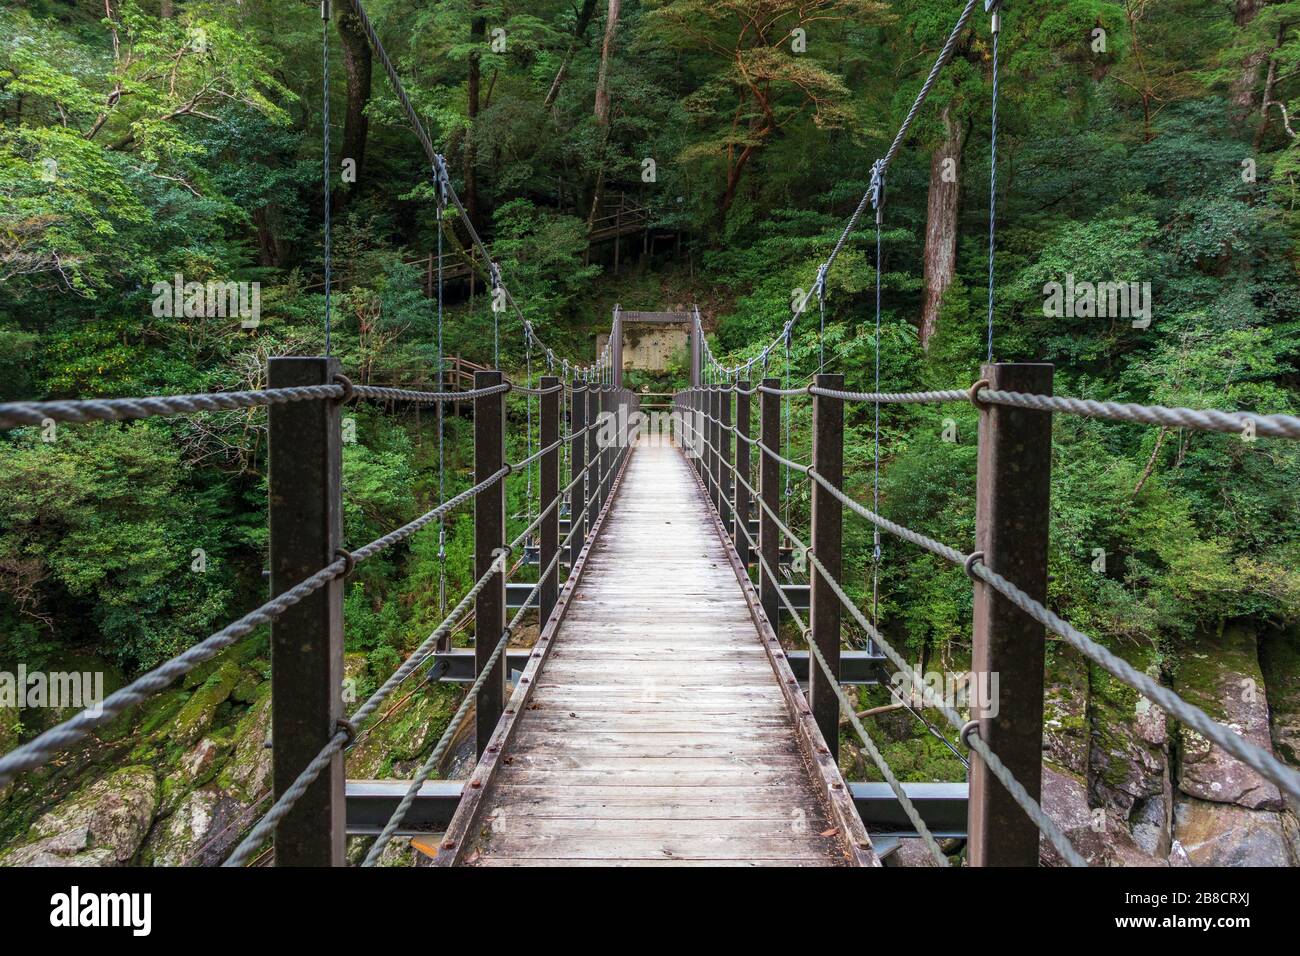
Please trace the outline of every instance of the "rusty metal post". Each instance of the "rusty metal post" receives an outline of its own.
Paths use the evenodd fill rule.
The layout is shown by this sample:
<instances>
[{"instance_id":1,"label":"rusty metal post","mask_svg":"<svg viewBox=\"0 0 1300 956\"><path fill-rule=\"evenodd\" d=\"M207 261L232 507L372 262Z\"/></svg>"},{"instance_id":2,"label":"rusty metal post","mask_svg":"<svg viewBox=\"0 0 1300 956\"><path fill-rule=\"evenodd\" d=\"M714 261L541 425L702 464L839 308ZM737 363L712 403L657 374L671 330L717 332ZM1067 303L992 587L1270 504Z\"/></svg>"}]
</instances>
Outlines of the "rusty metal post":
<instances>
[{"instance_id":1,"label":"rusty metal post","mask_svg":"<svg viewBox=\"0 0 1300 956\"><path fill-rule=\"evenodd\" d=\"M560 447L543 454L540 460L540 502L543 509L554 504L551 511L541 520L539 567L543 572L550 566L559 549L559 503L555 500L559 494ZM558 442L560 435L560 392L561 380L555 376L541 376L540 389L557 389L552 393L541 396L539 403L539 446L546 448ZM559 563L543 577L539 595L539 628L544 625L558 601Z\"/></svg>"},{"instance_id":2,"label":"rusty metal post","mask_svg":"<svg viewBox=\"0 0 1300 956\"><path fill-rule=\"evenodd\" d=\"M777 513L780 505L780 470L778 462L760 448L758 454L760 483L759 492L765 508L760 508L759 549L763 559L774 573L778 570L780 538L773 515ZM765 448L774 450L780 447L781 411L780 395L760 391L760 441ZM779 614L781 603L777 583L760 566L759 577L760 602L774 632L779 632ZM764 378L761 382L762 387L777 389L781 385L777 378Z\"/></svg>"},{"instance_id":3,"label":"rusty metal post","mask_svg":"<svg viewBox=\"0 0 1300 956\"><path fill-rule=\"evenodd\" d=\"M341 405L332 399L272 405L269 411L269 513L271 594L276 597L338 559L341 542ZM272 692L273 792L278 800L340 728L336 724L342 717L343 647L343 580L337 579L285 611L271 626ZM344 866L345 803L343 757L337 753L326 769L275 829L276 866ZM329 385L339 371L338 359L322 357L270 358L267 371L268 388Z\"/></svg>"},{"instance_id":4,"label":"rusty metal post","mask_svg":"<svg viewBox=\"0 0 1300 956\"><path fill-rule=\"evenodd\" d=\"M1035 600L1046 602L1049 522L1052 415L1047 412L989 404L980 407L978 459L976 546L986 566L1017 585ZM981 688L997 689L997 697L972 709L981 739L996 753L1034 801L1040 799L1044 700L1045 628L978 579L974 585L972 679ZM1039 862L1039 831L978 757L972 754L968 814L971 866L1037 866ZM982 376L993 390L1052 395L1054 366L1040 363L998 363L983 366Z\"/></svg>"},{"instance_id":5,"label":"rusty metal post","mask_svg":"<svg viewBox=\"0 0 1300 956\"><path fill-rule=\"evenodd\" d=\"M587 405L583 383L575 377L572 382L570 397L571 418L570 423L570 482L575 481L585 466L586 434L581 434L587 423L586 411ZM581 526L586 516L580 518L587 506L589 481L585 478L573 487L570 493L570 513L569 562L570 568L576 567L583 545L584 535Z\"/></svg>"},{"instance_id":6,"label":"rusty metal post","mask_svg":"<svg viewBox=\"0 0 1300 956\"><path fill-rule=\"evenodd\" d=\"M734 483L732 471L733 464L731 422L732 390L730 385L719 386L718 401L718 437L719 459L718 477L719 515L724 527L728 527L732 519L732 502L734 498Z\"/></svg>"},{"instance_id":7,"label":"rusty metal post","mask_svg":"<svg viewBox=\"0 0 1300 956\"><path fill-rule=\"evenodd\" d=\"M476 483L499 471L505 463L505 392L474 398L474 479ZM505 479L480 492L475 498L474 517L475 546L474 567L475 580L481 578L500 558L505 545L506 517ZM477 596L475 604L475 651L476 675L481 673L504 633L507 613L505 570L499 569ZM501 716L506 698L506 656L502 654L485 680L475 702L477 754L482 755ZM503 376L499 370L475 372L474 383L475 389L484 389L503 383Z\"/></svg>"},{"instance_id":8,"label":"rusty metal post","mask_svg":"<svg viewBox=\"0 0 1300 956\"><path fill-rule=\"evenodd\" d=\"M810 637L820 650L835 679L833 683L814 659L809 661L809 706L834 759L838 759L838 749L840 705L835 691L840 670L841 604L821 571L810 565ZM843 488L843 400L814 393L812 419L813 439L812 460L815 471L836 487ZM811 521L812 531L810 547L828 573L837 581L842 577L842 503L817 482L812 481ZM844 379L842 374L817 374L814 383L824 389L843 390Z\"/></svg>"},{"instance_id":9,"label":"rusty metal post","mask_svg":"<svg viewBox=\"0 0 1300 956\"><path fill-rule=\"evenodd\" d=\"M747 483L751 482L750 473L750 445L745 439L750 437L751 395L743 394L752 388L748 379L737 383L735 421L739 436L736 441L735 458L737 474ZM750 563L750 549L747 537L748 531L747 523L751 512L750 495L745 485L738 479L735 483L735 498L733 530L732 534L742 569Z\"/></svg>"},{"instance_id":10,"label":"rusty metal post","mask_svg":"<svg viewBox=\"0 0 1300 956\"><path fill-rule=\"evenodd\" d=\"M599 483L601 475L598 439L600 403L600 386L594 382L589 382L587 392L587 461L589 465L587 480L588 512L586 522L586 536L591 533L600 509Z\"/></svg>"},{"instance_id":11,"label":"rusty metal post","mask_svg":"<svg viewBox=\"0 0 1300 956\"><path fill-rule=\"evenodd\" d=\"M710 452L710 472L712 477L709 483L715 512L721 515L723 509L721 488L723 469L720 418L721 420L722 392L723 386L716 384L711 386L708 394L709 400L709 435L712 448Z\"/></svg>"},{"instance_id":12,"label":"rusty metal post","mask_svg":"<svg viewBox=\"0 0 1300 956\"><path fill-rule=\"evenodd\" d=\"M611 331L611 354L614 384L620 388L623 383L623 329L620 306L615 305Z\"/></svg>"}]
</instances>

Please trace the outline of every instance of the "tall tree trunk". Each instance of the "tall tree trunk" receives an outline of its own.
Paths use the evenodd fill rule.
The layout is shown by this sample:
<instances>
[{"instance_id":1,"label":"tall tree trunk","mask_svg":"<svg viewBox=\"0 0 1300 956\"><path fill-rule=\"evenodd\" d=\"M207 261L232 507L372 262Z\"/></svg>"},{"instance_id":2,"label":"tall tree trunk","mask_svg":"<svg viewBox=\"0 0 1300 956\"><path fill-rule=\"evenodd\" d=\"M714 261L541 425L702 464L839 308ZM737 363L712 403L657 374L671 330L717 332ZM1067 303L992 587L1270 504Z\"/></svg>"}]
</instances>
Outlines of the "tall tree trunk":
<instances>
[{"instance_id":1,"label":"tall tree trunk","mask_svg":"<svg viewBox=\"0 0 1300 956\"><path fill-rule=\"evenodd\" d=\"M343 57L347 79L347 103L341 157L354 160L359 183L363 171L368 131L368 118L365 112L372 93L372 52L359 18L350 9L340 10L337 25L342 42ZM347 189L340 198L344 202L352 191Z\"/></svg>"},{"instance_id":2,"label":"tall tree trunk","mask_svg":"<svg viewBox=\"0 0 1300 956\"><path fill-rule=\"evenodd\" d=\"M550 109L556 100L570 65L578 48L582 43L593 18L596 6L596 0L584 0L573 34L573 38L550 87L544 102L544 108Z\"/></svg>"},{"instance_id":3,"label":"tall tree trunk","mask_svg":"<svg viewBox=\"0 0 1300 956\"><path fill-rule=\"evenodd\" d=\"M1262 66L1269 56L1269 49L1261 49L1249 53L1242 62L1240 75L1230 83L1230 100L1233 120L1238 123L1242 122L1253 112L1256 105L1256 95ZM1236 0L1234 8L1234 23L1239 28L1244 28L1252 22L1268 0Z\"/></svg>"},{"instance_id":4,"label":"tall tree trunk","mask_svg":"<svg viewBox=\"0 0 1300 956\"><path fill-rule=\"evenodd\" d=\"M471 0L470 7L472 11L470 33L472 51L469 56L468 97L467 110L468 124L464 155L465 201L466 211L472 223L478 225L479 213L479 202L476 169L477 158L476 139L476 121L480 111L481 72L480 68L481 48L486 36L486 18L479 14L482 7L482 0Z\"/></svg>"},{"instance_id":5,"label":"tall tree trunk","mask_svg":"<svg viewBox=\"0 0 1300 956\"><path fill-rule=\"evenodd\" d=\"M605 173L605 156L610 130L610 116L609 75L621 5L621 0L608 0L608 5L601 59L595 95L594 114L601 135L597 176L588 223L589 230L598 217L603 198Z\"/></svg>"},{"instance_id":6,"label":"tall tree trunk","mask_svg":"<svg viewBox=\"0 0 1300 956\"><path fill-rule=\"evenodd\" d=\"M928 349L929 341L937 330L939 313L943 297L955 276L961 157L967 133L965 124L954 119L949 103L941 113L946 137L932 155L928 200L926 235L924 251L924 287L919 336L922 349Z\"/></svg>"}]
</instances>

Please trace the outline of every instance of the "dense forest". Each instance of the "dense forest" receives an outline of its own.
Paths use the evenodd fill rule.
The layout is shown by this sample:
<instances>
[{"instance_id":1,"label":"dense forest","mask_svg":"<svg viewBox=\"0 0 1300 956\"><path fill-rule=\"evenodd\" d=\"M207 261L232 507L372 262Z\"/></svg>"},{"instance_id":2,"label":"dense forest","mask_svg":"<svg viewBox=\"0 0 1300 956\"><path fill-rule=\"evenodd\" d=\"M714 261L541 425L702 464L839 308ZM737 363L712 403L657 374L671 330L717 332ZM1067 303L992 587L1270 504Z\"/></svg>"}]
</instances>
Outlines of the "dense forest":
<instances>
[{"instance_id":1,"label":"dense forest","mask_svg":"<svg viewBox=\"0 0 1300 956\"><path fill-rule=\"evenodd\" d=\"M331 171L332 349L357 383L430 387L437 374L437 308L427 293L437 230L432 173L355 15L339 0L326 24L329 103L323 102L322 18L317 0L2 0L0 25L0 400L162 394L264 386L267 357L324 351L323 166ZM958 0L371 0L365 7L524 315L559 357L590 363L613 307L654 310L698 302L715 354L745 362L776 335L839 237L962 8ZM1012 0L1003 11L998 87L996 255L992 346L995 359L1052 361L1060 395L1266 412L1300 412L1300 290L1295 263L1300 232L1300 3L1249 0ZM1050 604L1083 630L1294 764L1300 762L1300 451L1296 443L1059 417L1055 425ZM0 435L0 667L108 669L117 684L183 649L263 599L266 540L265 410L17 431ZM976 379L986 346L992 48L987 17L979 7L887 175L879 278L871 213L852 232L825 286L823 334L815 302L767 373L800 384L821 365L870 390L879 353L882 391L966 388ZM1095 860L1300 864L1300 828L1276 791L1222 771L1226 757L1168 721L1153 730L1135 695L1054 643L1049 654L1049 808L1093 839ZM236 649L68 762L0 792L0 843L32 847L93 788L128 789L138 822L104 862L197 861L267 785L260 744L268 687L264 635ZM388 676L440 619L439 575L455 597L472 582L472 529L463 515L450 522L445 567L433 533L360 568L345 597L350 673L363 692ZM882 513L946 542L973 541L976 410L950 406L883 406L879 439ZM363 544L432 506L440 488L433 417L357 406L344 464L346 539ZM971 586L960 570L887 539L879 567L881 627L923 667L962 668L970 658ZM468 225L451 214L443 241L460 272L446 283L444 354L505 368L519 382L546 371L513 313L493 313L482 261L468 262ZM963 765L879 687L859 691L891 762L906 780L962 779ZM259 283L260 321L157 308L158 283ZM1051 308L1049 286L1137 282L1150 308L1142 320ZM415 761L455 708L452 690L430 688L384 730ZM872 406L856 406L848 414L849 490L870 498L875 442ZM870 598L873 567L871 526L846 521L845 573L855 597ZM590 226L618 203L647 210L646 234L622 244L588 243ZM447 417L446 492L469 485L465 418ZM0 752L59 716L0 708ZM790 402L790 456L807 460L808 406ZM795 483L786 502L796 526L807 526L809 486ZM627 373L634 385L682 386L681 370ZM861 778L875 773L845 738L845 769ZM204 826L174 823L197 800L210 811ZM524 398L511 396L511 420L537 423ZM525 485L514 483L509 513L528 515ZM370 776L402 775L390 758L366 768Z\"/></svg>"}]
</instances>

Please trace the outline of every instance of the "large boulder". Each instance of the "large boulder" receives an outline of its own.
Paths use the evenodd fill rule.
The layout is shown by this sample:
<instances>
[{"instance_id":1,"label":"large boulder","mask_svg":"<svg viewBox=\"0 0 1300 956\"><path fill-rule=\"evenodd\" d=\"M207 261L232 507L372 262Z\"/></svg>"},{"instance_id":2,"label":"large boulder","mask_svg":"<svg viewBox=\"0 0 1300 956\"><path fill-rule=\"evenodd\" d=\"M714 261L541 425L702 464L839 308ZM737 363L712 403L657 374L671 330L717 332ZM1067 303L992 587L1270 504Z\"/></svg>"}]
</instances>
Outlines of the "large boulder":
<instances>
[{"instance_id":1,"label":"large boulder","mask_svg":"<svg viewBox=\"0 0 1300 956\"><path fill-rule=\"evenodd\" d=\"M128 864L133 860L150 828L158 801L158 786L152 770L144 766L128 766L92 783L41 816L30 829L24 842L0 858L0 866L114 866Z\"/></svg>"},{"instance_id":2,"label":"large boulder","mask_svg":"<svg viewBox=\"0 0 1300 956\"><path fill-rule=\"evenodd\" d=\"M370 728L348 754L348 776L359 779L377 779L408 776L416 770L439 740L456 708L462 691L452 685L426 685L399 704L388 704L385 718L371 722Z\"/></svg>"},{"instance_id":3,"label":"large boulder","mask_svg":"<svg viewBox=\"0 0 1300 956\"><path fill-rule=\"evenodd\" d=\"M190 746L200 740L211 725L219 708L232 694L241 681L243 674L239 664L232 658L220 662L203 683L195 688L192 695L181 708L168 731L169 738L179 745Z\"/></svg>"},{"instance_id":4,"label":"large boulder","mask_svg":"<svg viewBox=\"0 0 1300 956\"><path fill-rule=\"evenodd\" d=\"M1255 631L1241 625L1228 625L1218 634L1206 636L1179 666L1174 687L1182 698L1206 711L1210 716L1263 749L1272 752L1268 703L1258 656ZM1207 801L1232 804L1254 810L1281 810L1284 806L1278 787L1188 726L1181 726L1178 788L1188 796Z\"/></svg>"},{"instance_id":5,"label":"large boulder","mask_svg":"<svg viewBox=\"0 0 1300 956\"><path fill-rule=\"evenodd\" d=\"M232 754L216 777L221 788L246 804L252 803L270 788L272 772L272 751L265 746L270 731L271 715L270 683L266 681L258 694L256 701L241 718L234 731Z\"/></svg>"},{"instance_id":6,"label":"large boulder","mask_svg":"<svg viewBox=\"0 0 1300 956\"><path fill-rule=\"evenodd\" d=\"M1086 660L1069 646L1055 642L1049 644L1044 693L1044 741L1046 757L1059 766L1080 777L1087 774L1089 751L1088 715L1089 681Z\"/></svg>"},{"instance_id":7,"label":"large boulder","mask_svg":"<svg viewBox=\"0 0 1300 956\"><path fill-rule=\"evenodd\" d=\"M1090 665L1089 679L1091 694L1089 777L1091 799L1094 804L1112 808L1127 816L1138 802L1159 797L1168 790L1168 730L1164 711L1126 684L1095 665ZM1114 649L1131 665L1155 679L1159 677L1156 649L1152 644L1144 643Z\"/></svg>"},{"instance_id":8,"label":"large boulder","mask_svg":"<svg viewBox=\"0 0 1300 956\"><path fill-rule=\"evenodd\" d=\"M1183 797L1178 800L1174 813L1174 843L1170 859L1184 857L1193 866L1300 866L1300 853L1294 820L1289 814L1251 809L1226 803Z\"/></svg>"},{"instance_id":9,"label":"large boulder","mask_svg":"<svg viewBox=\"0 0 1300 956\"><path fill-rule=\"evenodd\" d=\"M1058 826L1072 846L1083 856L1090 866L1164 866L1166 862L1148 855L1136 844L1122 817L1117 811L1088 805L1088 788L1083 778L1045 763L1043 767L1041 804L1048 815ZM1046 866L1064 866L1065 861L1047 839L1040 840L1040 862Z\"/></svg>"},{"instance_id":10,"label":"large boulder","mask_svg":"<svg viewBox=\"0 0 1300 956\"><path fill-rule=\"evenodd\" d=\"M1260 636L1259 655L1270 713L1272 739L1277 755L1292 765L1300 768L1300 625L1288 629L1267 631Z\"/></svg>"},{"instance_id":11,"label":"large boulder","mask_svg":"<svg viewBox=\"0 0 1300 956\"><path fill-rule=\"evenodd\" d=\"M245 806L237 799L214 785L191 791L181 802L175 812L154 827L145 844L142 856L144 863L155 866L217 866L226 858L241 838L246 825L251 822Z\"/></svg>"}]
</instances>

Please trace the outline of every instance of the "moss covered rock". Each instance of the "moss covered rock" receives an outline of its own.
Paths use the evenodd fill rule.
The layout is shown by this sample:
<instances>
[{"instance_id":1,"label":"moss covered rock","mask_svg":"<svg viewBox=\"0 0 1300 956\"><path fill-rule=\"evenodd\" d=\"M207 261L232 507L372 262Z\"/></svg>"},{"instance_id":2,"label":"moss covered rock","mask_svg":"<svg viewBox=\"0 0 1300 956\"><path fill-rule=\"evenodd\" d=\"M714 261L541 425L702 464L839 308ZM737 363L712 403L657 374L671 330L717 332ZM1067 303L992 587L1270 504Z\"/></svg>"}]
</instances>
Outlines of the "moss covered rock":
<instances>
[{"instance_id":1,"label":"moss covered rock","mask_svg":"<svg viewBox=\"0 0 1300 956\"><path fill-rule=\"evenodd\" d=\"M197 742L211 725L219 707L229 698L242 677L242 669L235 660L224 660L196 690L180 709L171 725L169 736L174 743L187 747Z\"/></svg>"},{"instance_id":2,"label":"moss covered rock","mask_svg":"<svg viewBox=\"0 0 1300 956\"><path fill-rule=\"evenodd\" d=\"M1167 787L1168 765L1168 733L1166 716L1161 708L1153 704L1135 690L1095 665L1089 665L1089 720L1090 742L1088 773L1090 798L1094 804L1114 808L1127 815L1137 802L1162 795ZM1160 676L1158 649L1151 643L1112 648L1136 669L1157 680Z\"/></svg>"},{"instance_id":3,"label":"moss covered rock","mask_svg":"<svg viewBox=\"0 0 1300 956\"><path fill-rule=\"evenodd\" d=\"M1183 797L1177 801L1174 814L1175 854L1182 855L1194 866L1300 866L1300 851L1294 819L1288 814L1250 809L1226 803Z\"/></svg>"},{"instance_id":4,"label":"moss covered rock","mask_svg":"<svg viewBox=\"0 0 1300 956\"><path fill-rule=\"evenodd\" d=\"M272 770L272 752L264 746L270 731L271 709L270 684L268 680L258 691L255 702L241 718L233 731L231 755L217 775L218 786L243 803L248 804L256 800L270 787Z\"/></svg>"},{"instance_id":5,"label":"moss covered rock","mask_svg":"<svg viewBox=\"0 0 1300 956\"><path fill-rule=\"evenodd\" d=\"M1274 629L1260 635L1260 664L1264 679L1269 707L1272 740L1278 756L1295 766L1300 766L1300 625L1285 629Z\"/></svg>"},{"instance_id":6,"label":"moss covered rock","mask_svg":"<svg viewBox=\"0 0 1300 956\"><path fill-rule=\"evenodd\" d=\"M1265 685L1259 662L1255 630L1242 625L1228 625L1219 634L1204 635L1196 650L1185 657L1177 670L1174 688L1185 700L1197 706L1236 733L1269 752L1272 748ZM1181 726L1179 732L1178 788L1186 795L1205 801L1236 804L1249 809L1282 810L1284 805L1278 787L1189 727Z\"/></svg>"},{"instance_id":7,"label":"moss covered rock","mask_svg":"<svg viewBox=\"0 0 1300 956\"><path fill-rule=\"evenodd\" d=\"M132 861L150 828L158 802L158 788L153 771L145 766L127 766L90 784L40 817L32 826L23 842L0 858L0 866L106 866L123 865Z\"/></svg>"},{"instance_id":8,"label":"moss covered rock","mask_svg":"<svg viewBox=\"0 0 1300 956\"><path fill-rule=\"evenodd\" d=\"M1086 775L1088 766L1089 737L1087 717L1089 685L1087 664L1077 652L1067 646L1052 643L1047 661L1044 701L1044 742L1047 756L1059 765L1077 775Z\"/></svg>"},{"instance_id":9,"label":"moss covered rock","mask_svg":"<svg viewBox=\"0 0 1300 956\"><path fill-rule=\"evenodd\" d=\"M243 826L246 822L245 805L216 786L207 786L189 792L172 814L154 827L143 848L142 863L155 866L218 866L230 853L242 835Z\"/></svg>"}]
</instances>

